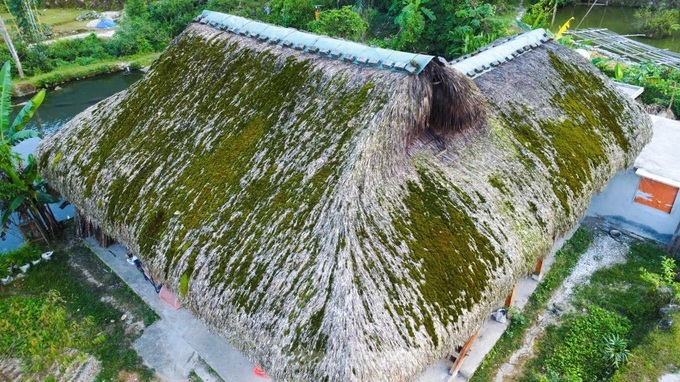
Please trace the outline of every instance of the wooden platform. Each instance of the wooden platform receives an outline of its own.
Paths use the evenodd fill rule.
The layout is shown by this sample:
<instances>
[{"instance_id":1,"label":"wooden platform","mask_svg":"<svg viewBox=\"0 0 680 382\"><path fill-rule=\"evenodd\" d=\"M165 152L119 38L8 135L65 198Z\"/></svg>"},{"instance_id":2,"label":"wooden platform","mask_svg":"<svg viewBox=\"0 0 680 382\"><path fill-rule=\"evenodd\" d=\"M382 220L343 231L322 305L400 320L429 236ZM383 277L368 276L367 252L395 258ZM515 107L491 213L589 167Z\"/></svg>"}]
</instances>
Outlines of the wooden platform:
<instances>
[{"instance_id":1,"label":"wooden platform","mask_svg":"<svg viewBox=\"0 0 680 382\"><path fill-rule=\"evenodd\" d=\"M626 37L605 29L579 29L565 32L571 36L576 44L590 41L586 48L606 55L616 60L632 63L651 61L657 64L675 68L680 70L680 53L677 53L655 47L626 38Z\"/></svg>"}]
</instances>

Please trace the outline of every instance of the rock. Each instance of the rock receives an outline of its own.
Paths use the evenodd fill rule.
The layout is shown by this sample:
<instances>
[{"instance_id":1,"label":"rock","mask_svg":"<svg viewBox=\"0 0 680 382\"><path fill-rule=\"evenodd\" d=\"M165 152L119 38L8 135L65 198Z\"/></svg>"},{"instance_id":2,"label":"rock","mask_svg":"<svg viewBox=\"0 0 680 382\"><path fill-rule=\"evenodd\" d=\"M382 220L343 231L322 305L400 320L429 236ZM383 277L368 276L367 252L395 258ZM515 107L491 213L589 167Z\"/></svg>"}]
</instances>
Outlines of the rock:
<instances>
[{"instance_id":1,"label":"rock","mask_svg":"<svg viewBox=\"0 0 680 382\"><path fill-rule=\"evenodd\" d=\"M37 93L38 89L33 85L26 83L22 83L24 84L14 84L12 90L13 95L17 97L20 97L32 94Z\"/></svg>"},{"instance_id":2,"label":"rock","mask_svg":"<svg viewBox=\"0 0 680 382\"><path fill-rule=\"evenodd\" d=\"M661 314L665 316L666 315L675 313L679 311L680 311L680 305L676 304L670 304L666 306L665 306L660 309Z\"/></svg>"},{"instance_id":3,"label":"rock","mask_svg":"<svg viewBox=\"0 0 680 382\"><path fill-rule=\"evenodd\" d=\"M121 12L119 11L105 11L107 12L102 12L99 14L101 18L104 18L114 20L114 21L120 19L121 17Z\"/></svg>"},{"instance_id":4,"label":"rock","mask_svg":"<svg viewBox=\"0 0 680 382\"><path fill-rule=\"evenodd\" d=\"M76 21L80 21L97 19L100 18L98 13L95 11L88 11L90 12L86 12L76 17Z\"/></svg>"},{"instance_id":5,"label":"rock","mask_svg":"<svg viewBox=\"0 0 680 382\"><path fill-rule=\"evenodd\" d=\"M658 292L661 294L666 295L671 295L673 294L673 290L671 287L665 286L663 286L658 288Z\"/></svg>"},{"instance_id":6,"label":"rock","mask_svg":"<svg viewBox=\"0 0 680 382\"><path fill-rule=\"evenodd\" d=\"M673 321L670 317L666 317L660 321L658 325L661 330L667 331L672 327L674 322Z\"/></svg>"},{"instance_id":7,"label":"rock","mask_svg":"<svg viewBox=\"0 0 680 382\"><path fill-rule=\"evenodd\" d=\"M58 86L57 86L53 89L56 91L62 90L62 87Z\"/></svg>"}]
</instances>

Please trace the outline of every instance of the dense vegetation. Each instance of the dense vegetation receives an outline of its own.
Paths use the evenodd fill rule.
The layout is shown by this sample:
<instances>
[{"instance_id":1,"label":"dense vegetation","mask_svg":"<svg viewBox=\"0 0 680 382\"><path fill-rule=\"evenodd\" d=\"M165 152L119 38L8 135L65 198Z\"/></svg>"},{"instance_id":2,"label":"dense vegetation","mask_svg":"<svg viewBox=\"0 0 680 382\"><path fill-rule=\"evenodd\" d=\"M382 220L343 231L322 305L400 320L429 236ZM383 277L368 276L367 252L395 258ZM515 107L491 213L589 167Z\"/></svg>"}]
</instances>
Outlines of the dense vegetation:
<instances>
[{"instance_id":1,"label":"dense vegetation","mask_svg":"<svg viewBox=\"0 0 680 382\"><path fill-rule=\"evenodd\" d=\"M103 41L93 35L83 40L64 40L51 44L31 44L35 39L25 31L15 37L15 44L26 75L33 76L72 66L81 66L132 55L160 51L185 28L190 21L204 9L230 13L285 26L372 44L383 47L443 55L449 58L470 52L507 33L508 23L499 17L497 13L513 10L503 1L456 0L452 1L430 0L380 0L349 2L298 0L276 0L269 2L258 0L245 2L229 0L160 0L156 1L128 0L125 6L125 13L113 38ZM0 49L0 60L10 60L9 50L3 45ZM15 16L17 24L23 29L23 18ZM319 6L318 20L315 20L315 6Z\"/></svg>"},{"instance_id":2,"label":"dense vegetation","mask_svg":"<svg viewBox=\"0 0 680 382\"><path fill-rule=\"evenodd\" d=\"M648 105L653 104L657 104L672 111L675 116L680 116L680 100L677 99L680 94L678 84L680 81L680 71L670 67L659 65L649 62L627 65L612 65L612 61L608 59L596 58L592 62L609 76L615 80L633 85L644 87L645 89L640 97L644 104Z\"/></svg>"}]
</instances>

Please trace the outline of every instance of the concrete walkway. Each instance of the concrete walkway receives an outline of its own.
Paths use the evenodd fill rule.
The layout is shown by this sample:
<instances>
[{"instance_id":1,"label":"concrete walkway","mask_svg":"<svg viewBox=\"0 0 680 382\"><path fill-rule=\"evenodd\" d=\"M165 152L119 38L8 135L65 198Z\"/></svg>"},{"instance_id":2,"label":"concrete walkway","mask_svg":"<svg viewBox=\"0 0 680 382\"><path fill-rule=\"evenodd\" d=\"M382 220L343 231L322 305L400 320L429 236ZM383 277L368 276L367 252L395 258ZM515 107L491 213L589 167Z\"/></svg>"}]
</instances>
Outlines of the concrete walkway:
<instances>
[{"instance_id":1,"label":"concrete walkway","mask_svg":"<svg viewBox=\"0 0 680 382\"><path fill-rule=\"evenodd\" d=\"M137 269L126 261L126 248L118 244L103 249L93 238L87 238L84 243L106 264L152 309L157 313L160 319L145 329L141 337L135 341L134 346L147 365L151 368L165 381L187 381L189 373L193 370L206 382L217 381L217 378L209 373L205 364L214 370L225 382L265 382L270 380L253 375L254 364L247 359L221 337L210 332L204 324L185 309L174 310L171 306L161 301L151 284L145 280Z\"/></svg>"}]
</instances>

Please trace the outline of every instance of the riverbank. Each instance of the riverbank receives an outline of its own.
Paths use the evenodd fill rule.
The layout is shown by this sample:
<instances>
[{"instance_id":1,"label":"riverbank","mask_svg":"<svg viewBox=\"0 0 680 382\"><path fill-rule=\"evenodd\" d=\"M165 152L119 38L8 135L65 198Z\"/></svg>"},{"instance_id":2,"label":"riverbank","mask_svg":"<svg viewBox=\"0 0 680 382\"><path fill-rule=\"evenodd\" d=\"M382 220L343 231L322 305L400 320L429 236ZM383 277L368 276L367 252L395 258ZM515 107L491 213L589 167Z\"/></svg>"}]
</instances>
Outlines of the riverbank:
<instances>
[{"instance_id":1,"label":"riverbank","mask_svg":"<svg viewBox=\"0 0 680 382\"><path fill-rule=\"evenodd\" d=\"M13 85L13 97L20 97L32 94L43 88L49 88L69 82L111 73L119 72L127 70L136 70L151 65L159 56L160 52L156 53L149 53L102 61L84 66L74 66L66 67L47 73L40 74L32 77L28 77L22 80L15 81Z\"/></svg>"}]
</instances>

